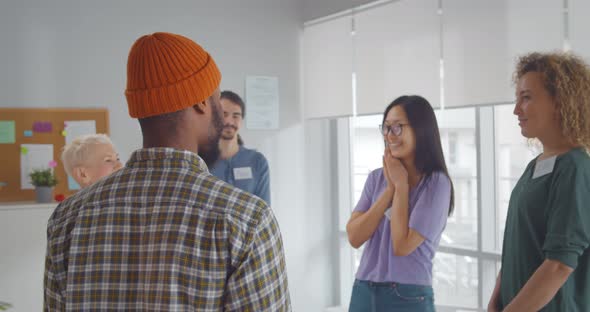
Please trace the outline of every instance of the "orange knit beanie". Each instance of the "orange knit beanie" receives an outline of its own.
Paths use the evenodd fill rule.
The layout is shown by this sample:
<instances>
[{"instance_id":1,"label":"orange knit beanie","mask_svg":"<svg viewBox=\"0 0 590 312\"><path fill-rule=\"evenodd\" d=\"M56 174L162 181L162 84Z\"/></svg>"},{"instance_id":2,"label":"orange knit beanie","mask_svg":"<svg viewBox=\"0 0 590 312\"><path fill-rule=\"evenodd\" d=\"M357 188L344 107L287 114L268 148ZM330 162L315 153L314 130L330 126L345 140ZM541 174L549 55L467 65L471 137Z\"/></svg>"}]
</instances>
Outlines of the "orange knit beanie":
<instances>
[{"instance_id":1,"label":"orange knit beanie","mask_svg":"<svg viewBox=\"0 0 590 312\"><path fill-rule=\"evenodd\" d=\"M142 118L179 111L203 101L213 94L220 84L221 74L214 61L204 49L193 41L180 35L160 32L140 37L131 48L128 59L127 70L127 87L125 93L127 99L130 116L134 118Z\"/></svg>"}]
</instances>

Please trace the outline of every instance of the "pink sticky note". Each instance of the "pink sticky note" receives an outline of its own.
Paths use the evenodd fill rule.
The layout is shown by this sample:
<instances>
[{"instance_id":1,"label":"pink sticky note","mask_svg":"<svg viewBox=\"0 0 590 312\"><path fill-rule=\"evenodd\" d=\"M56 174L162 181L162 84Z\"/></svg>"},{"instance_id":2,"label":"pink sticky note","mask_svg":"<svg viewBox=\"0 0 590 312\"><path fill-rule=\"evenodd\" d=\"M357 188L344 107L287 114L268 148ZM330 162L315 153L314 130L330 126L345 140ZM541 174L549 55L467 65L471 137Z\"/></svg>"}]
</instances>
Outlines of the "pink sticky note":
<instances>
[{"instance_id":1,"label":"pink sticky note","mask_svg":"<svg viewBox=\"0 0 590 312\"><path fill-rule=\"evenodd\" d=\"M51 160L49 163L49 167L52 168L58 167L57 166L57 162L55 160Z\"/></svg>"},{"instance_id":2,"label":"pink sticky note","mask_svg":"<svg viewBox=\"0 0 590 312\"><path fill-rule=\"evenodd\" d=\"M52 132L52 124L51 122L41 121L37 121L33 123L33 131L35 132L44 133L48 133Z\"/></svg>"}]
</instances>

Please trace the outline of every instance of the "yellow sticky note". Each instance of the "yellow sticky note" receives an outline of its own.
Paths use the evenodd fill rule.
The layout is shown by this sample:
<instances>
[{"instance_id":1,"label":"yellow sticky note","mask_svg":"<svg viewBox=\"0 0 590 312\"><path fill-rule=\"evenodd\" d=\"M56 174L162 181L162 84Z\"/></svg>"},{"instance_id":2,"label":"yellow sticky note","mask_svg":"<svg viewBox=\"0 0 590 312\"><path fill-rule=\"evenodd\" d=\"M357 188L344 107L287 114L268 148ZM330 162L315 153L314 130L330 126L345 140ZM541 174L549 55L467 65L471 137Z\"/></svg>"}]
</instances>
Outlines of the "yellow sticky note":
<instances>
[{"instance_id":1,"label":"yellow sticky note","mask_svg":"<svg viewBox=\"0 0 590 312\"><path fill-rule=\"evenodd\" d=\"M64 129L61 133L62 136L66 137L67 135L67 133Z\"/></svg>"},{"instance_id":2,"label":"yellow sticky note","mask_svg":"<svg viewBox=\"0 0 590 312\"><path fill-rule=\"evenodd\" d=\"M28 148L24 147L21 147L21 152L24 156L25 155L28 153Z\"/></svg>"}]
</instances>

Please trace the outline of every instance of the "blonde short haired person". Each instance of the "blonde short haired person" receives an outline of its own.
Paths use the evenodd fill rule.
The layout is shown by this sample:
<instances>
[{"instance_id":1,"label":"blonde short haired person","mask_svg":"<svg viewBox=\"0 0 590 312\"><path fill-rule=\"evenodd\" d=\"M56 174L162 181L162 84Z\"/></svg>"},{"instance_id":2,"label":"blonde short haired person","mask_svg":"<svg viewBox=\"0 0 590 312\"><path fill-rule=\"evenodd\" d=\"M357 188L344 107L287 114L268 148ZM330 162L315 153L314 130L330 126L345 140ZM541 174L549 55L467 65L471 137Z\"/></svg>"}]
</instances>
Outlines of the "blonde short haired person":
<instances>
[{"instance_id":1,"label":"blonde short haired person","mask_svg":"<svg viewBox=\"0 0 590 312\"><path fill-rule=\"evenodd\" d=\"M91 185L100 179L118 170L122 167L119 157L109 137L104 134L91 134L78 137L69 144L64 147L62 154L62 161L67 174L69 175L83 188Z\"/></svg>"}]
</instances>

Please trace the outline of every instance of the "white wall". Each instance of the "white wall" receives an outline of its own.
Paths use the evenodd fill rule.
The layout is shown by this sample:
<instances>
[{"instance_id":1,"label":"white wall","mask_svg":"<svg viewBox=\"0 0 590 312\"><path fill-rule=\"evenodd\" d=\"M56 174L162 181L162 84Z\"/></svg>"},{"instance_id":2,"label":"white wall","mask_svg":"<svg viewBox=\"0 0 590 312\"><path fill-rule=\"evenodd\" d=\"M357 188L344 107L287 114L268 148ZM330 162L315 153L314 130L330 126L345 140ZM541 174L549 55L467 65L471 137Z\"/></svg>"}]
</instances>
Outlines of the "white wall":
<instances>
[{"instance_id":1,"label":"white wall","mask_svg":"<svg viewBox=\"0 0 590 312\"><path fill-rule=\"evenodd\" d=\"M194 39L212 54L223 74L222 87L243 93L245 75L269 75L278 77L280 88L280 129L275 131L245 131L243 135L247 145L258 149L267 156L271 169L272 203L283 234L294 311L317 311L334 304L336 289L333 263L338 263L333 248L333 230L329 225L333 221L328 206L330 185L309 194L311 179L329 171L314 171L312 164L323 156L321 149L314 148L324 143L306 140L306 135L315 135L313 126L307 127L302 118L300 98L300 43L303 6L301 0L252 0L245 2L238 0L183 0L165 1L148 0L104 1L72 0L1 0L0 8L0 107L105 107L109 109L112 137L124 160L141 145L141 134L137 122L129 117L123 92L126 81L126 58L132 43L141 35L157 31L177 32ZM9 301L0 292L0 301Z\"/></svg>"}]
</instances>

